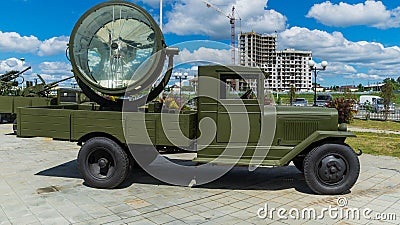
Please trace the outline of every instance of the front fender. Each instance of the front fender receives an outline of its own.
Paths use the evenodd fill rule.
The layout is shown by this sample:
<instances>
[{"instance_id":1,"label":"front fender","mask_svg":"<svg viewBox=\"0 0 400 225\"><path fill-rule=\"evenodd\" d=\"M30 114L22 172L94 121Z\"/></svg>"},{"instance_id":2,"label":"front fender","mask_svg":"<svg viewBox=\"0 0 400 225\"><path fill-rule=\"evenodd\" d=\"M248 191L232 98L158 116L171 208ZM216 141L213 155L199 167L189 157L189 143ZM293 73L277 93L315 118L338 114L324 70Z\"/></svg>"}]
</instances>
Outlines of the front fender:
<instances>
[{"instance_id":1,"label":"front fender","mask_svg":"<svg viewBox=\"0 0 400 225\"><path fill-rule=\"evenodd\" d=\"M340 131L316 131L296 146L286 155L282 158L281 157L279 165L285 165L287 164L294 158L312 144L319 141L329 138L339 138L356 137L356 135L350 132Z\"/></svg>"}]
</instances>

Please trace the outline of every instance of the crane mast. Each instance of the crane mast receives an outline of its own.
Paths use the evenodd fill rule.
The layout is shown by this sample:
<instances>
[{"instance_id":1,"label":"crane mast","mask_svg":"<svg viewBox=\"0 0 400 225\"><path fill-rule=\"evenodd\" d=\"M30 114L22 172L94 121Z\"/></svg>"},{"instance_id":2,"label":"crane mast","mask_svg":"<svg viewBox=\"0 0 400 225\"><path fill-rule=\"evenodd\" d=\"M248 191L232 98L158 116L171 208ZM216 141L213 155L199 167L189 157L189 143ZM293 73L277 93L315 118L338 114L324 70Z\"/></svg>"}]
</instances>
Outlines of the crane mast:
<instances>
[{"instance_id":1,"label":"crane mast","mask_svg":"<svg viewBox=\"0 0 400 225\"><path fill-rule=\"evenodd\" d=\"M232 14L230 14L226 15L226 14L224 11L205 0L202 0L206 5L208 8L212 8L226 17L230 20L231 28L231 54L232 64L235 65L236 63L236 35L235 30L236 24L235 26L236 20L235 15L235 11L236 9L234 5L232 8Z\"/></svg>"},{"instance_id":2,"label":"crane mast","mask_svg":"<svg viewBox=\"0 0 400 225\"><path fill-rule=\"evenodd\" d=\"M236 61L236 47L235 24L235 6L233 6L232 9L232 14L230 18L231 30L231 50L232 64L235 65Z\"/></svg>"}]
</instances>

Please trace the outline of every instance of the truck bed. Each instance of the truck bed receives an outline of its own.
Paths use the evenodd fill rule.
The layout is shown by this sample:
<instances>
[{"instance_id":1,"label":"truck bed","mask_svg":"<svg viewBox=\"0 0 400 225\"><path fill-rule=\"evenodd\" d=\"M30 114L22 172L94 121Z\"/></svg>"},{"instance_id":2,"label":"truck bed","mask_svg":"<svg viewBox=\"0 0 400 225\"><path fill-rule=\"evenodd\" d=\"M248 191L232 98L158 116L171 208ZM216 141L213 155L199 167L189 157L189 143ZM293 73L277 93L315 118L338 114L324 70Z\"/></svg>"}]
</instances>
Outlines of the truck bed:
<instances>
[{"instance_id":1,"label":"truck bed","mask_svg":"<svg viewBox=\"0 0 400 225\"><path fill-rule=\"evenodd\" d=\"M97 109L93 110L91 105L66 105L62 106L32 107L18 108L17 124L18 122L17 135L20 137L47 137L55 139L73 141L80 141L90 134L103 134L110 135L125 144L151 144L159 146L189 146L196 137L197 125L196 127L197 112L181 114L170 114L135 112L124 113L117 111L100 111ZM175 124L176 126L170 128L169 124ZM168 138L165 134L168 129ZM161 124L161 118L165 122Z\"/></svg>"},{"instance_id":2,"label":"truck bed","mask_svg":"<svg viewBox=\"0 0 400 225\"><path fill-rule=\"evenodd\" d=\"M11 96L0 96L0 113L7 114L13 114L17 113L17 109L20 107L43 106L47 106L50 105L51 98L37 97L31 97Z\"/></svg>"}]
</instances>

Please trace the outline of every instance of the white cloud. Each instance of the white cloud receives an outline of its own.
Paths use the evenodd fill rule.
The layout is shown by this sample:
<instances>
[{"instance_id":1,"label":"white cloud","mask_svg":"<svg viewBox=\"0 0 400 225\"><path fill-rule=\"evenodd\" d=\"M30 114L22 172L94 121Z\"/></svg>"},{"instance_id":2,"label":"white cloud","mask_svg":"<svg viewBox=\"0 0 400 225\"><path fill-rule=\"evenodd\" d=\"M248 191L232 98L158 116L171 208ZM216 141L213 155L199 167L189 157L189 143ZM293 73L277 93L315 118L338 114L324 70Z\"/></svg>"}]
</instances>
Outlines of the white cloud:
<instances>
[{"instance_id":1,"label":"white cloud","mask_svg":"<svg viewBox=\"0 0 400 225\"><path fill-rule=\"evenodd\" d=\"M219 64L230 64L231 62L231 51L229 50L222 50L210 48L200 47L199 49L192 51L190 51L186 48L181 50L179 55L174 58L176 64L180 64L196 62L205 62Z\"/></svg>"},{"instance_id":2,"label":"white cloud","mask_svg":"<svg viewBox=\"0 0 400 225\"><path fill-rule=\"evenodd\" d=\"M322 60L327 60L329 64L327 71L323 73L323 76L340 76L345 78L354 79L382 80L384 76L398 76L398 70L400 63L400 49L398 46L386 47L380 43L363 41L355 42L347 40L341 32L335 32L329 33L325 31L317 30L311 30L307 28L293 27L279 34L279 48L293 48L301 50L311 50L313 53L313 57Z\"/></svg>"},{"instance_id":3,"label":"white cloud","mask_svg":"<svg viewBox=\"0 0 400 225\"><path fill-rule=\"evenodd\" d=\"M38 68L34 69L46 82L47 83L56 81L69 77L73 76L73 75L71 71L71 65L67 63L63 62L44 62L40 64L39 63ZM25 80L29 80L32 81L39 79L38 78L35 72L34 74L24 74Z\"/></svg>"},{"instance_id":4,"label":"white cloud","mask_svg":"<svg viewBox=\"0 0 400 225\"><path fill-rule=\"evenodd\" d=\"M67 75L69 76L72 75L71 69L72 69L71 65L69 63L61 62L44 62L39 65L40 72L44 74L64 76Z\"/></svg>"},{"instance_id":5,"label":"white cloud","mask_svg":"<svg viewBox=\"0 0 400 225\"><path fill-rule=\"evenodd\" d=\"M59 36L61 37L54 37L47 40L43 41L39 47L38 55L41 56L50 56L59 54L66 51L67 45L67 44L69 40L69 37L63 36Z\"/></svg>"},{"instance_id":6,"label":"white cloud","mask_svg":"<svg viewBox=\"0 0 400 225\"><path fill-rule=\"evenodd\" d=\"M63 78L72 76L73 74L71 71L71 66L69 63L61 62L44 62L40 64L39 63L38 68L34 68L36 73L37 72L46 80L55 81L53 80L58 80ZM16 58L11 58L4 60L0 60L0 74L3 74L7 72L12 70L21 71L29 66L29 63L22 64L22 61ZM32 73L32 69L24 73L24 77L28 80L33 80L38 77Z\"/></svg>"},{"instance_id":7,"label":"white cloud","mask_svg":"<svg viewBox=\"0 0 400 225\"><path fill-rule=\"evenodd\" d=\"M302 50L309 50L313 51L313 56L325 60L350 64L367 66L371 68L394 67L398 68L400 61L400 48L396 46L390 47L386 47L379 43L362 41L354 42L347 40L342 33L338 32L329 33L324 31L316 30L310 30L307 28L293 27L286 30L280 34L280 42L279 44L281 48L294 48Z\"/></svg>"},{"instance_id":8,"label":"white cloud","mask_svg":"<svg viewBox=\"0 0 400 225\"><path fill-rule=\"evenodd\" d=\"M21 71L23 68L24 70L23 66L22 61L16 58L11 58L4 60L0 60L0 74L3 74L9 71L15 70L17 71Z\"/></svg>"},{"instance_id":9,"label":"white cloud","mask_svg":"<svg viewBox=\"0 0 400 225\"><path fill-rule=\"evenodd\" d=\"M38 47L41 43L37 37L30 35L32 36L22 36L19 34L15 32L1 32L0 30L0 52L8 52L29 53L35 53L38 49Z\"/></svg>"},{"instance_id":10,"label":"white cloud","mask_svg":"<svg viewBox=\"0 0 400 225\"><path fill-rule=\"evenodd\" d=\"M26 53L35 54L41 56L50 56L64 53L67 46L68 41L69 37L63 36L55 37L42 41L33 35L29 36L22 36L15 32L0 32L0 52Z\"/></svg>"},{"instance_id":11,"label":"white cloud","mask_svg":"<svg viewBox=\"0 0 400 225\"><path fill-rule=\"evenodd\" d=\"M285 16L274 10L266 10L267 2L266 0L254 0L250 1L242 0L215 0L211 2L220 8L226 14L224 15L212 8L208 8L206 4L199 0L178 0L172 7L171 11L167 12L166 16L168 20L164 27L164 31L167 33L172 33L180 35L191 35L195 34L208 36L214 39L230 39L230 28L229 19L225 16L231 13L231 6L235 6L239 15L242 19L241 22L236 21L237 31L240 31L240 27L244 31L255 30L261 33L270 33L276 31L281 31L285 29L287 20ZM235 17L239 18L236 14Z\"/></svg>"},{"instance_id":12,"label":"white cloud","mask_svg":"<svg viewBox=\"0 0 400 225\"><path fill-rule=\"evenodd\" d=\"M324 25L341 27L345 27L357 25L364 25L383 29L400 27L400 7L390 10L389 11L381 1L368 0L363 3L351 4L341 2L338 4L334 4L329 1L323 2L325 3L316 4L310 9L306 17L315 19Z\"/></svg>"},{"instance_id":13,"label":"white cloud","mask_svg":"<svg viewBox=\"0 0 400 225\"><path fill-rule=\"evenodd\" d=\"M344 63L336 62L330 62L328 66L329 72L332 74L343 74L341 75L348 74L352 74L357 73L357 71L354 66L349 65Z\"/></svg>"},{"instance_id":14,"label":"white cloud","mask_svg":"<svg viewBox=\"0 0 400 225\"><path fill-rule=\"evenodd\" d=\"M46 83L55 81L57 80L57 76L53 75L45 74L40 74L40 76L44 79ZM38 81L39 83L41 82L39 81Z\"/></svg>"},{"instance_id":15,"label":"white cloud","mask_svg":"<svg viewBox=\"0 0 400 225\"><path fill-rule=\"evenodd\" d=\"M375 80L382 80L386 78L379 75L375 75L362 73L358 73L356 74L355 74L344 76L344 78L354 79L358 79Z\"/></svg>"},{"instance_id":16,"label":"white cloud","mask_svg":"<svg viewBox=\"0 0 400 225\"><path fill-rule=\"evenodd\" d=\"M388 76L396 78L400 76L399 70L398 67L394 66L384 66L382 67L376 67L368 70L368 74L379 74L383 75L387 77Z\"/></svg>"}]
</instances>

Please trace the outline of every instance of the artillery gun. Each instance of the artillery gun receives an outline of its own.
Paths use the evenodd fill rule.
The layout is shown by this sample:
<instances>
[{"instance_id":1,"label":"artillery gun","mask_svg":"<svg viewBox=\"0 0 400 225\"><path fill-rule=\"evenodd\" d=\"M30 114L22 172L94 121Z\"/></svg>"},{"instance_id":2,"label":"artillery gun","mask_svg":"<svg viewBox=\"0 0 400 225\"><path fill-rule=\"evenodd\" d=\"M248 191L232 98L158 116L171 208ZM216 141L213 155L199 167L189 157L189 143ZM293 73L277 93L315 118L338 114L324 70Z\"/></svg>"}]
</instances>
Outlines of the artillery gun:
<instances>
[{"instance_id":1,"label":"artillery gun","mask_svg":"<svg viewBox=\"0 0 400 225\"><path fill-rule=\"evenodd\" d=\"M13 96L19 95L19 89L17 88L19 84L19 82L15 80L20 77L21 77L22 74L31 69L31 67L29 67L21 71L10 71L5 74L1 75L0 76L0 96L2 96L15 95Z\"/></svg>"},{"instance_id":2,"label":"artillery gun","mask_svg":"<svg viewBox=\"0 0 400 225\"><path fill-rule=\"evenodd\" d=\"M265 166L287 166L291 161L304 174L306 183L317 194L341 194L350 190L358 178L360 167L357 155L344 141L349 137L356 137L351 133L346 131L346 126L338 126L338 112L334 109L267 105L264 93L264 84L265 74L256 68L218 65L199 66L198 83L197 111L183 112L178 114L164 113L158 104L152 102L167 85L172 73L174 55L178 54L178 50L166 46L162 32L154 20L144 9L130 2L116 0L102 3L88 10L77 22L70 37L69 54L76 81L85 94L101 106L88 108L80 105L18 108L18 137L45 137L76 142L81 146L78 156L78 168L87 185L98 188L114 188L121 184L129 174L133 164L137 164L154 176L166 182L181 185L203 184L207 180L198 173L193 174L189 172L203 167L188 168L176 167L172 169L156 167L161 159L156 150L160 148L177 148L194 149L197 153L194 162L230 165ZM248 80L253 93L231 99L232 92L229 83L236 79ZM165 75L160 75L165 62L169 62ZM155 172L166 174L170 171L174 176L160 177ZM139 110L144 104L148 106L147 110ZM148 94L142 94L148 89Z\"/></svg>"},{"instance_id":3,"label":"artillery gun","mask_svg":"<svg viewBox=\"0 0 400 225\"><path fill-rule=\"evenodd\" d=\"M55 95L50 95L51 90L56 87L60 83L73 78L73 76L54 82L47 84L41 75L37 75L41 82L39 85L36 81L35 84L31 81L26 81L26 86L23 90L19 85L20 83L15 79L22 77L22 84L24 81L24 79L21 75L32 68L29 67L21 71L11 71L5 74L0 76L0 122L14 122L14 133L16 129L15 125L16 121L17 108L22 107L55 105L60 103L59 94ZM80 95L77 91L76 95Z\"/></svg>"},{"instance_id":4,"label":"artillery gun","mask_svg":"<svg viewBox=\"0 0 400 225\"><path fill-rule=\"evenodd\" d=\"M52 96L50 96L50 91L56 87L57 87L59 83L60 83L71 79L75 77L73 76L62 79L58 81L52 82L47 84L45 80L43 79L41 75L37 74L38 77L41 81L40 85L36 83L35 85L29 83L23 91L22 90L21 96L26 97L44 97L48 98Z\"/></svg>"}]
</instances>

